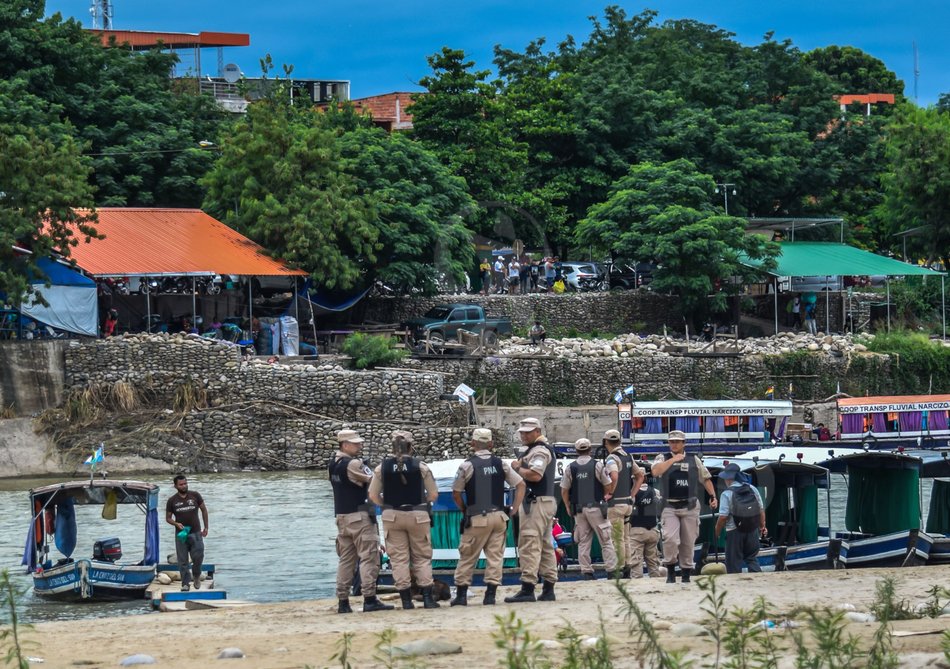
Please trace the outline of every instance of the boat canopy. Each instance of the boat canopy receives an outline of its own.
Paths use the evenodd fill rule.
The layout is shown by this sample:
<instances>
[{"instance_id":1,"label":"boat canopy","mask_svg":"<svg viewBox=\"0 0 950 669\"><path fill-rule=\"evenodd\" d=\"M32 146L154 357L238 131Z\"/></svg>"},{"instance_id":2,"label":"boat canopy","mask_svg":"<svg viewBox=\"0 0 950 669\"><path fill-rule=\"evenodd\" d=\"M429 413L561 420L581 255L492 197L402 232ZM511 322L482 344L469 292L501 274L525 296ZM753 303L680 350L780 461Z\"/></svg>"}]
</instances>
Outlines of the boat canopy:
<instances>
[{"instance_id":1,"label":"boat canopy","mask_svg":"<svg viewBox=\"0 0 950 669\"><path fill-rule=\"evenodd\" d=\"M618 422L623 437L635 442L664 443L670 430L680 430L684 431L688 443L723 443L741 441L766 441L773 436L781 439L784 435L786 422L792 414L792 402L785 400L689 400L685 401L649 401L618 404Z\"/></svg>"},{"instance_id":2,"label":"boat canopy","mask_svg":"<svg viewBox=\"0 0 950 669\"><path fill-rule=\"evenodd\" d=\"M38 556L48 542L47 533L51 534L56 548L64 557L69 558L75 550L77 538L77 525L74 507L78 505L90 505L135 504L145 513L145 529L143 565L157 564L159 559L158 486L147 482L128 480L94 479L54 484L31 489L30 496L32 514L21 564L27 566L31 572L36 569Z\"/></svg>"},{"instance_id":3,"label":"boat canopy","mask_svg":"<svg viewBox=\"0 0 950 669\"><path fill-rule=\"evenodd\" d=\"M944 436L950 435L947 416L950 409L950 395L912 395L908 396L879 396L852 398L841 398L836 402L841 421L841 439L860 439L867 436L911 437Z\"/></svg>"},{"instance_id":4,"label":"boat canopy","mask_svg":"<svg viewBox=\"0 0 950 669\"><path fill-rule=\"evenodd\" d=\"M866 451L833 458L820 463L831 471L848 474L848 491L845 520L846 528L850 531L878 535L921 528L920 477L923 463L920 458L898 452Z\"/></svg>"}]
</instances>

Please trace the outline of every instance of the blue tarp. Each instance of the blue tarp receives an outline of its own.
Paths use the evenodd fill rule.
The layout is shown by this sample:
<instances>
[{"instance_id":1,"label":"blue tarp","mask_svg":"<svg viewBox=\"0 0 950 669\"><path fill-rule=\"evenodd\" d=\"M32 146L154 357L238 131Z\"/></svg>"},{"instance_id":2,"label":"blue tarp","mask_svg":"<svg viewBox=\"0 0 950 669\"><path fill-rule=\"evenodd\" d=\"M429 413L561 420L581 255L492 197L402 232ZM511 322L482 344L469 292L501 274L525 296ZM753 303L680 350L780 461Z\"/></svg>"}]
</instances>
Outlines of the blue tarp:
<instances>
[{"instance_id":1,"label":"blue tarp","mask_svg":"<svg viewBox=\"0 0 950 669\"><path fill-rule=\"evenodd\" d=\"M311 292L311 281L309 278L297 294L297 298L303 301L308 311L312 307L314 314L335 313L342 312L348 310L354 306L366 296L372 288L368 288L335 304L330 303L327 298ZM292 301L284 315L294 315L294 302Z\"/></svg>"},{"instance_id":2,"label":"blue tarp","mask_svg":"<svg viewBox=\"0 0 950 669\"><path fill-rule=\"evenodd\" d=\"M159 548L160 536L157 510L158 500L158 491L154 490L149 496L147 504L145 532L145 544L144 559L143 563L146 565L158 564L159 560Z\"/></svg>"},{"instance_id":3,"label":"blue tarp","mask_svg":"<svg viewBox=\"0 0 950 669\"><path fill-rule=\"evenodd\" d=\"M30 276L30 282L34 284L43 284L47 282L55 286L82 286L96 288L95 281L56 261L49 258L40 258L36 261L36 265L41 272L45 274L45 278Z\"/></svg>"},{"instance_id":4,"label":"blue tarp","mask_svg":"<svg viewBox=\"0 0 950 669\"><path fill-rule=\"evenodd\" d=\"M55 545L62 555L66 557L70 557L75 549L77 541L77 528L74 504L74 498L66 496L57 503L55 522Z\"/></svg>"},{"instance_id":5,"label":"blue tarp","mask_svg":"<svg viewBox=\"0 0 950 669\"><path fill-rule=\"evenodd\" d=\"M35 545L36 541L35 534L36 519L34 517L30 523L23 554L21 565L28 567L28 572L31 573L35 571L37 566Z\"/></svg>"},{"instance_id":6,"label":"blue tarp","mask_svg":"<svg viewBox=\"0 0 950 669\"><path fill-rule=\"evenodd\" d=\"M34 290L41 295L48 304L44 305L31 299L24 299L20 306L20 311L26 316L57 329L88 336L96 336L98 332L97 301L97 289L94 281L54 260L47 258L39 258L36 264L40 271L45 274L45 278L31 277L30 280ZM47 281L51 284L49 288L45 285Z\"/></svg>"}]
</instances>

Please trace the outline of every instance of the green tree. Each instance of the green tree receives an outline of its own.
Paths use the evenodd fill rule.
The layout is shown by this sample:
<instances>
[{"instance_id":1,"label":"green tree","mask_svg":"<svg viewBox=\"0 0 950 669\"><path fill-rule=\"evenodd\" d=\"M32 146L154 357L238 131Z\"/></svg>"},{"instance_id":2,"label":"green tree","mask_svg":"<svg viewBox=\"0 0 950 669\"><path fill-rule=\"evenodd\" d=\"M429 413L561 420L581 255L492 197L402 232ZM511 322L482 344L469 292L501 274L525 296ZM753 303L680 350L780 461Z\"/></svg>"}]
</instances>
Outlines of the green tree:
<instances>
[{"instance_id":1,"label":"green tree","mask_svg":"<svg viewBox=\"0 0 950 669\"><path fill-rule=\"evenodd\" d=\"M343 171L336 131L326 126L319 111L289 105L289 96L277 94L249 105L246 115L237 121L221 141L219 158L202 182L208 192L203 207L210 213L260 244L272 254L309 272L318 285L329 288L349 288L360 282L365 267L376 260L378 232L372 202L360 192L357 182Z\"/></svg>"},{"instance_id":2,"label":"green tree","mask_svg":"<svg viewBox=\"0 0 950 669\"><path fill-rule=\"evenodd\" d=\"M494 203L510 201L511 196L522 192L520 181L526 159L524 147L517 144L507 132L500 118L502 110L497 97L497 87L487 81L489 71L473 71L474 62L466 59L464 51L445 48L427 59L434 73L419 80L426 92L414 96L410 108L413 118L413 136L430 148L453 173L465 179L470 195L481 205L490 207ZM484 213L472 217L472 223L481 233L492 234L495 221ZM514 234L521 236L522 230L515 230Z\"/></svg>"},{"instance_id":3,"label":"green tree","mask_svg":"<svg viewBox=\"0 0 950 669\"><path fill-rule=\"evenodd\" d=\"M950 267L950 221L947 214L950 209L950 116L932 108L920 108L907 103L898 108L888 128L887 148L888 170L884 177L885 195L882 218L890 221L890 233L919 228L918 234L907 237L908 249L917 257L929 260L941 259L945 267Z\"/></svg>"},{"instance_id":4,"label":"green tree","mask_svg":"<svg viewBox=\"0 0 950 669\"><path fill-rule=\"evenodd\" d=\"M855 47L833 45L815 49L804 54L804 61L819 71L829 76L834 83L836 94L846 94L890 93L903 97L904 82L880 60Z\"/></svg>"},{"instance_id":5,"label":"green tree","mask_svg":"<svg viewBox=\"0 0 950 669\"><path fill-rule=\"evenodd\" d=\"M578 224L576 235L578 244L592 245L616 257L654 260L660 267L654 277L653 288L680 296L682 315L696 324L711 310L723 310L727 294L715 290L717 283L724 283L733 276L748 277L753 273L740 262L745 257L765 260L766 269L774 265L776 247L759 236L746 234L744 220L721 215L713 204L714 181L710 176L700 173L692 163L683 159L662 164L643 163L634 167L612 187L610 196L604 203L593 206L585 219Z\"/></svg>"},{"instance_id":6,"label":"green tree","mask_svg":"<svg viewBox=\"0 0 950 669\"><path fill-rule=\"evenodd\" d=\"M71 247L95 235L95 213L81 208L93 208L92 190L88 182L89 168L83 163L78 145L68 126L60 121L55 110L43 100L29 93L27 82L20 78L0 81L0 201L0 289L14 305L19 297L30 293L29 276L44 276L36 267L36 260L57 253L68 258ZM32 253L17 252L15 246Z\"/></svg>"},{"instance_id":7,"label":"green tree","mask_svg":"<svg viewBox=\"0 0 950 669\"><path fill-rule=\"evenodd\" d=\"M71 131L83 144L83 152L90 156L93 170L89 173L99 205L172 206L198 206L203 196L197 181L212 164L214 157L198 148L198 141L214 139L225 115L211 99L184 85L174 90L169 73L178 56L158 51L137 54L119 44L107 49L75 19L64 20L59 13L44 18L44 0L11 0L0 4L0 79L21 79L26 91L49 103L70 126Z\"/></svg>"},{"instance_id":8,"label":"green tree","mask_svg":"<svg viewBox=\"0 0 950 669\"><path fill-rule=\"evenodd\" d=\"M475 203L466 191L465 180L453 175L428 149L401 134L389 135L378 128L362 128L343 134L339 141L343 169L357 184L359 193L374 202L379 251L375 265L366 268L368 278L375 276L401 292L416 290L428 295L436 292L440 281L452 279L461 283L474 261L471 233L465 226L462 214L474 209Z\"/></svg>"}]
</instances>

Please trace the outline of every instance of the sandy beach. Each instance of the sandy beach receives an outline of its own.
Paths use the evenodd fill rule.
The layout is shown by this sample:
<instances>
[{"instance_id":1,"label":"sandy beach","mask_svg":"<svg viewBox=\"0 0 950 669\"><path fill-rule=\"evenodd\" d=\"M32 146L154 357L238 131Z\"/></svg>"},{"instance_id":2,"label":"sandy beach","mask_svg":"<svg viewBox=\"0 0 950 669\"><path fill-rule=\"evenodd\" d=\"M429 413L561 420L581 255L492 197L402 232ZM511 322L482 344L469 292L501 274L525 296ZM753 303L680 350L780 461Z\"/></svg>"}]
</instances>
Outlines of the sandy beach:
<instances>
[{"instance_id":1,"label":"sandy beach","mask_svg":"<svg viewBox=\"0 0 950 669\"><path fill-rule=\"evenodd\" d=\"M38 624L26 637L38 644L28 655L44 659L46 667L115 667L126 656L142 652L155 658L158 665L183 669L202 668L215 663L221 648L238 647L247 655L242 664L265 669L335 666L329 661L343 632L355 633L351 663L358 667L381 666L372 659L379 634L388 628L395 630L395 644L420 639L443 639L461 644L463 654L429 657L422 662L429 667L496 667L501 656L491 635L497 627L495 617L513 609L540 639L553 639L565 622L596 636L601 614L610 622L616 666L636 666L637 645L618 614L619 600L612 581L561 583L557 589L558 602L481 607L481 588L470 592L471 606L449 608L446 601L439 610L392 611L367 614L336 615L335 601L315 600L250 606L241 609L196 611ZM950 565L891 570L874 569L721 576L717 582L728 592L726 603L731 607L749 607L762 595L781 613L808 607L834 607L849 603L858 611L867 611L873 600L876 581L889 573L896 578L898 596L913 605L925 601L930 586L950 584ZM704 623L700 604L703 594L695 583L668 585L659 579L627 580L631 594L654 621ZM715 648L710 637L675 637L669 629L659 631L664 647L687 649L691 656L702 657ZM940 652L940 634L895 638L895 646L901 653ZM924 631L950 629L950 617L895 622L894 629ZM878 625L871 623L849 623L849 631L868 641Z\"/></svg>"}]
</instances>

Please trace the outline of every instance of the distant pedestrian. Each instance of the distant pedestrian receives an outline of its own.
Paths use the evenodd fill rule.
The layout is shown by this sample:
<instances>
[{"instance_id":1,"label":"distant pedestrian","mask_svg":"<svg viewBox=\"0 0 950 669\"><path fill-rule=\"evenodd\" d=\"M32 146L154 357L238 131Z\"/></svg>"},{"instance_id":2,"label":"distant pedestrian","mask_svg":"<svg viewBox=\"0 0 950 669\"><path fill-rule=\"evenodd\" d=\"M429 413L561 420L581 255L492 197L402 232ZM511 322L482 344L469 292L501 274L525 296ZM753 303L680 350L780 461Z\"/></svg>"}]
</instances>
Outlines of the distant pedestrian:
<instances>
[{"instance_id":1,"label":"distant pedestrian","mask_svg":"<svg viewBox=\"0 0 950 669\"><path fill-rule=\"evenodd\" d=\"M529 292L531 259L525 254L519 259L520 271L520 290L523 295Z\"/></svg>"},{"instance_id":2,"label":"distant pedestrian","mask_svg":"<svg viewBox=\"0 0 950 669\"><path fill-rule=\"evenodd\" d=\"M516 257L512 259L508 267L508 276L509 294L516 294L519 292L520 282L520 271L521 267Z\"/></svg>"},{"instance_id":3,"label":"distant pedestrian","mask_svg":"<svg viewBox=\"0 0 950 669\"><path fill-rule=\"evenodd\" d=\"M547 291L552 291L556 277L556 271L553 257L546 257L544 265L545 287Z\"/></svg>"},{"instance_id":4,"label":"distant pedestrian","mask_svg":"<svg viewBox=\"0 0 950 669\"><path fill-rule=\"evenodd\" d=\"M536 258L531 261L530 268L530 292L537 292L539 289L539 278L541 271L541 263L539 259Z\"/></svg>"},{"instance_id":5,"label":"distant pedestrian","mask_svg":"<svg viewBox=\"0 0 950 669\"><path fill-rule=\"evenodd\" d=\"M539 320L536 320L529 331L529 335L532 345L543 345L546 339L546 333L545 329Z\"/></svg>"},{"instance_id":6,"label":"distant pedestrian","mask_svg":"<svg viewBox=\"0 0 950 669\"><path fill-rule=\"evenodd\" d=\"M118 312L114 309L109 309L105 320L103 324L103 337L110 337L114 335L118 321Z\"/></svg>"},{"instance_id":7,"label":"distant pedestrian","mask_svg":"<svg viewBox=\"0 0 950 669\"><path fill-rule=\"evenodd\" d=\"M485 295L489 294L491 290L492 280L491 275L492 267L488 259L482 259L482 260L479 266L479 274L481 279L482 287L481 293Z\"/></svg>"},{"instance_id":8,"label":"distant pedestrian","mask_svg":"<svg viewBox=\"0 0 950 669\"><path fill-rule=\"evenodd\" d=\"M209 525L209 515L201 494L196 491L189 491L187 479L182 473L174 477L173 482L177 492L169 498L166 504L166 522L174 526L179 531L176 535L176 555L181 578L181 591L190 591L192 581L196 589L200 589L200 579L205 550L203 539L207 536Z\"/></svg>"},{"instance_id":9,"label":"distant pedestrian","mask_svg":"<svg viewBox=\"0 0 950 669\"><path fill-rule=\"evenodd\" d=\"M802 327L801 310L801 298L799 295L795 295L792 300L791 305L792 327L796 330Z\"/></svg>"},{"instance_id":10,"label":"distant pedestrian","mask_svg":"<svg viewBox=\"0 0 950 669\"><path fill-rule=\"evenodd\" d=\"M728 487L721 493L715 532L717 542L724 527L726 531L726 573L741 573L744 565L750 572L761 572L758 557L760 546L760 535L767 535L765 510L760 493L755 487L744 481L738 465L730 462L718 476Z\"/></svg>"},{"instance_id":11,"label":"distant pedestrian","mask_svg":"<svg viewBox=\"0 0 950 669\"><path fill-rule=\"evenodd\" d=\"M506 284L506 270L504 260L504 256L499 256L495 261L493 267L494 293L502 293Z\"/></svg>"},{"instance_id":12,"label":"distant pedestrian","mask_svg":"<svg viewBox=\"0 0 950 669\"><path fill-rule=\"evenodd\" d=\"M805 324L808 332L813 335L817 335L816 308L815 302L808 302L805 306Z\"/></svg>"}]
</instances>

